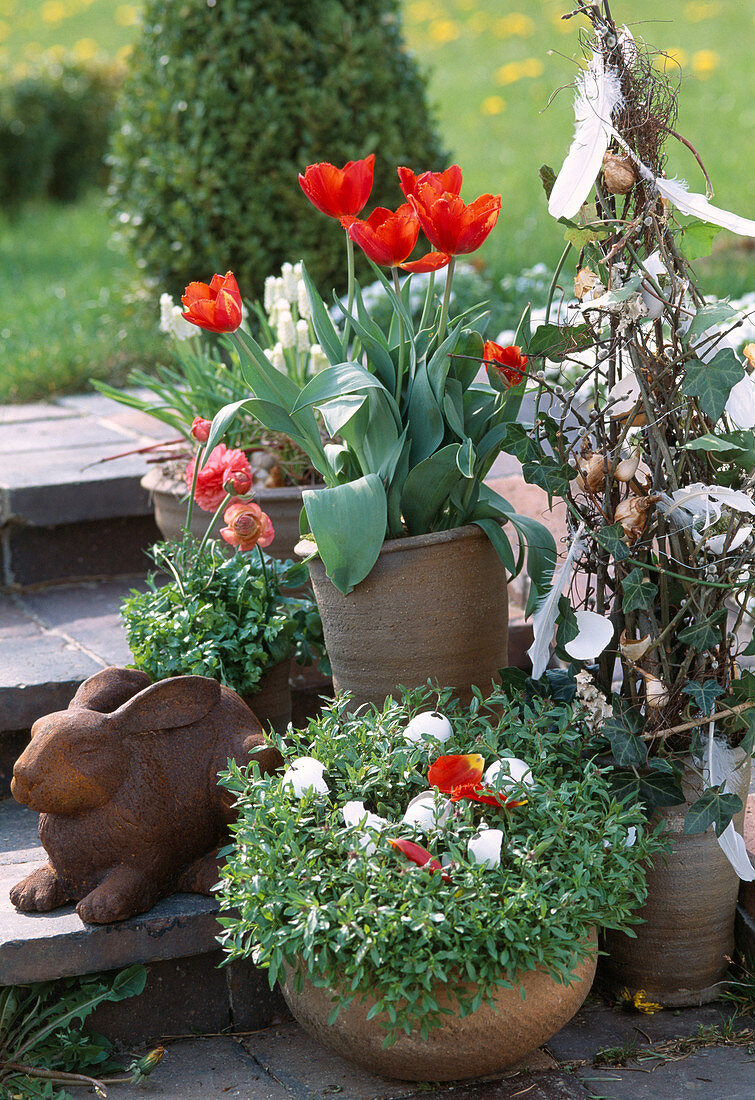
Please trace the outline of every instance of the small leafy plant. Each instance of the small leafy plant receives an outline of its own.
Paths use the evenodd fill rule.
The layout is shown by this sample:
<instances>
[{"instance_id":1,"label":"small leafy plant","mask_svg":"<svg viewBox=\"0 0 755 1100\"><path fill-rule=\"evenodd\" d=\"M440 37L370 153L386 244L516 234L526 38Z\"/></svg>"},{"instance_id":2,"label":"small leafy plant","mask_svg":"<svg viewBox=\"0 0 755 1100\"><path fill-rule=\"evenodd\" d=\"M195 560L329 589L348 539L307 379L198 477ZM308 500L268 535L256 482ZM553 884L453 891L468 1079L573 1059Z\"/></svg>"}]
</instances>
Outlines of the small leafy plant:
<instances>
[{"instance_id":1,"label":"small leafy plant","mask_svg":"<svg viewBox=\"0 0 755 1100\"><path fill-rule=\"evenodd\" d=\"M103 1037L83 1030L83 1021L103 1002L117 1002L142 993L147 979L144 966L134 965L115 976L100 975L0 988L0 1095L21 1099L71 1100L63 1086L93 1086L99 1096L107 1095L99 1075L121 1069L121 1061L113 1061L111 1043ZM127 1069L128 1075L117 1080L136 1082L144 1078L160 1060L163 1049L159 1047L144 1058L131 1064ZM90 1076L95 1069L99 1078Z\"/></svg>"},{"instance_id":2,"label":"small leafy plant","mask_svg":"<svg viewBox=\"0 0 755 1100\"><path fill-rule=\"evenodd\" d=\"M237 796L239 815L221 886L221 942L231 958L249 955L268 970L271 985L288 970L334 992L334 1015L355 998L372 997L390 1042L417 1027L424 1037L441 1022L438 984L456 1000L453 1010L463 1017L492 999L499 988L515 986L522 973L539 967L564 984L590 949L588 938L594 925L626 929L646 895L643 864L661 845L637 806L623 807L611 796L607 774L591 759L583 713L576 707L539 698L515 704L497 690L486 700L478 692L467 710L451 699L451 692L424 688L351 715L347 697L339 698L303 731L291 731L277 742L289 764L286 774L262 778L253 763L244 769L233 763L221 782ZM430 708L430 721L445 727L445 743L432 734L418 734ZM498 761L506 775L482 774L483 765Z\"/></svg>"},{"instance_id":3,"label":"small leafy plant","mask_svg":"<svg viewBox=\"0 0 755 1100\"><path fill-rule=\"evenodd\" d=\"M322 657L321 621L313 600L285 591L307 581L307 569L305 563L281 562L258 549L258 554L238 552L229 557L220 543L210 540L201 548L187 535L181 544L157 544L152 551L155 563L173 573L173 580L161 585L154 574L148 576L146 592L132 592L121 607L134 664L155 680L172 676L192 674L216 678L240 694L254 694L265 671L287 658L293 650L299 663L310 664L315 654Z\"/></svg>"}]
</instances>

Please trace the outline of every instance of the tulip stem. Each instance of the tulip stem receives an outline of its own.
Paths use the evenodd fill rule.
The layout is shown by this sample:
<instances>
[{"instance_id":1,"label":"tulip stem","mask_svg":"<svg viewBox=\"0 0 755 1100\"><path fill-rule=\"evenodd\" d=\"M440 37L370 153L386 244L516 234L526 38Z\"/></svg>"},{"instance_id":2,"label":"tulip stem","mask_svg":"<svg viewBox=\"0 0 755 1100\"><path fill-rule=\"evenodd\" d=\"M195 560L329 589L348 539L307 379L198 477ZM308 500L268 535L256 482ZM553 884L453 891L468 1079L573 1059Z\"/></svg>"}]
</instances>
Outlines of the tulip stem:
<instances>
[{"instance_id":1,"label":"tulip stem","mask_svg":"<svg viewBox=\"0 0 755 1100\"><path fill-rule=\"evenodd\" d=\"M545 312L545 324L549 324L550 312L559 276L570 251L572 246L570 241L567 244L560 258L554 273L549 289ZM529 336L529 332L525 335Z\"/></svg>"},{"instance_id":2,"label":"tulip stem","mask_svg":"<svg viewBox=\"0 0 755 1100\"><path fill-rule=\"evenodd\" d=\"M428 283L423 310L419 325L420 332L426 325L434 293L435 277L435 271L430 271L429 276Z\"/></svg>"},{"instance_id":3,"label":"tulip stem","mask_svg":"<svg viewBox=\"0 0 755 1100\"><path fill-rule=\"evenodd\" d=\"M201 462L201 458L206 448L200 444L197 448L195 455L195 463L191 487L187 507L184 529L189 535L191 532L191 525L194 502L194 498Z\"/></svg>"},{"instance_id":4,"label":"tulip stem","mask_svg":"<svg viewBox=\"0 0 755 1100\"><path fill-rule=\"evenodd\" d=\"M350 237L347 228L346 232L347 252L347 277L348 281L347 302L347 314L344 327L343 340L343 347L344 359L348 361L348 347L350 332L350 318L353 308L355 285L354 262L354 243Z\"/></svg>"},{"instance_id":5,"label":"tulip stem","mask_svg":"<svg viewBox=\"0 0 755 1100\"><path fill-rule=\"evenodd\" d=\"M444 293L439 324L438 340L440 344L445 337L448 313L450 301L451 289L455 264L455 257L451 257L448 266Z\"/></svg>"},{"instance_id":6,"label":"tulip stem","mask_svg":"<svg viewBox=\"0 0 755 1100\"><path fill-rule=\"evenodd\" d=\"M217 520L231 499L234 493L227 493L219 506L213 515L201 541L197 551L197 556L199 557L208 541L211 531Z\"/></svg>"},{"instance_id":7,"label":"tulip stem","mask_svg":"<svg viewBox=\"0 0 755 1100\"><path fill-rule=\"evenodd\" d=\"M399 349L397 375L395 394L396 405L400 405L401 396L403 384L403 378L405 367L405 347L403 318L399 312L398 319L398 333ZM399 280L398 269L395 265L392 269L394 285L397 297L400 299L401 290Z\"/></svg>"}]
</instances>

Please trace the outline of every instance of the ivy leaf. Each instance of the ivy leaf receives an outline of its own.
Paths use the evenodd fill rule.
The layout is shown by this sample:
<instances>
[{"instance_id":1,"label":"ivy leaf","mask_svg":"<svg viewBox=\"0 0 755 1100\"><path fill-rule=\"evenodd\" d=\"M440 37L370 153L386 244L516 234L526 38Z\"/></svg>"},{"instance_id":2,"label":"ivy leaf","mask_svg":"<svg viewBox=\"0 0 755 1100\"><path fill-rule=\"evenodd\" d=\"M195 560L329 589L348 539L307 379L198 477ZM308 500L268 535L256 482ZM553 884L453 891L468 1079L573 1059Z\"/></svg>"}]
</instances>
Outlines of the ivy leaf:
<instances>
[{"instance_id":1,"label":"ivy leaf","mask_svg":"<svg viewBox=\"0 0 755 1100\"><path fill-rule=\"evenodd\" d=\"M685 802L685 798L678 775L670 772L653 770L640 778L640 797L645 804L649 812L659 807L679 805Z\"/></svg>"},{"instance_id":2,"label":"ivy leaf","mask_svg":"<svg viewBox=\"0 0 755 1100\"><path fill-rule=\"evenodd\" d=\"M755 635L753 637L743 653L744 656L751 656L755 655Z\"/></svg>"},{"instance_id":3,"label":"ivy leaf","mask_svg":"<svg viewBox=\"0 0 755 1100\"><path fill-rule=\"evenodd\" d=\"M688 645L698 652L703 653L719 645L721 641L721 626L726 617L726 610L723 609L703 623L694 623L680 630L678 636L679 641Z\"/></svg>"},{"instance_id":4,"label":"ivy leaf","mask_svg":"<svg viewBox=\"0 0 755 1100\"><path fill-rule=\"evenodd\" d=\"M694 681L687 683L683 689L684 693L692 696L699 709L706 716L712 715L715 699L724 694L724 688L711 679L701 683Z\"/></svg>"},{"instance_id":5,"label":"ivy leaf","mask_svg":"<svg viewBox=\"0 0 755 1100\"><path fill-rule=\"evenodd\" d=\"M624 530L620 522L604 527L596 533L595 537L600 545L605 549L614 557L615 561L620 562L630 557L630 552L624 537Z\"/></svg>"},{"instance_id":6,"label":"ivy leaf","mask_svg":"<svg viewBox=\"0 0 755 1100\"><path fill-rule=\"evenodd\" d=\"M687 396L696 397L702 410L711 420L716 421L721 417L732 389L745 375L744 369L731 348L724 348L718 352L710 362L705 363L700 360L693 360L687 363L685 377L680 391Z\"/></svg>"},{"instance_id":7,"label":"ivy leaf","mask_svg":"<svg viewBox=\"0 0 755 1100\"><path fill-rule=\"evenodd\" d=\"M737 715L736 718L746 727L746 731L738 747L747 755L751 754L755 745L755 707Z\"/></svg>"},{"instance_id":8,"label":"ivy leaf","mask_svg":"<svg viewBox=\"0 0 755 1100\"><path fill-rule=\"evenodd\" d=\"M542 164L539 170L539 176L547 198L549 198L556 179L556 175L553 169L548 164Z\"/></svg>"},{"instance_id":9,"label":"ivy leaf","mask_svg":"<svg viewBox=\"0 0 755 1100\"><path fill-rule=\"evenodd\" d=\"M523 464L522 475L525 481L538 486L546 491L550 495L566 496L570 482L576 472L567 464L563 464L544 458L537 462L528 461Z\"/></svg>"},{"instance_id":10,"label":"ivy leaf","mask_svg":"<svg viewBox=\"0 0 755 1100\"><path fill-rule=\"evenodd\" d=\"M685 817L684 830L685 835L696 835L704 832L713 824L716 836L720 836L735 814L741 811L743 805L740 797L734 794L723 794L722 785L707 790L695 803L691 805Z\"/></svg>"},{"instance_id":11,"label":"ivy leaf","mask_svg":"<svg viewBox=\"0 0 755 1100\"><path fill-rule=\"evenodd\" d=\"M647 759L647 747L637 734L642 727L642 718L638 710L627 707L614 696L614 715L605 720L602 729L604 736L609 740L615 762L618 766L635 768L644 766Z\"/></svg>"},{"instance_id":12,"label":"ivy leaf","mask_svg":"<svg viewBox=\"0 0 755 1100\"><path fill-rule=\"evenodd\" d=\"M658 591L658 587L647 579L640 568L635 568L622 580L622 609L626 613L636 610L649 610L654 606Z\"/></svg>"},{"instance_id":13,"label":"ivy leaf","mask_svg":"<svg viewBox=\"0 0 755 1100\"><path fill-rule=\"evenodd\" d=\"M543 356L555 361L559 361L575 351L586 349L594 344L594 337L586 325L573 326L550 324L545 324L539 326L528 339L524 350L529 357Z\"/></svg>"},{"instance_id":14,"label":"ivy leaf","mask_svg":"<svg viewBox=\"0 0 755 1100\"><path fill-rule=\"evenodd\" d=\"M709 255L712 249L714 239L721 230L721 227L698 219L694 219L682 227L678 245L679 249L686 259L690 261Z\"/></svg>"},{"instance_id":15,"label":"ivy leaf","mask_svg":"<svg viewBox=\"0 0 755 1100\"><path fill-rule=\"evenodd\" d=\"M563 646L578 636L579 632L579 625L575 614L570 602L567 597L562 595L559 599L558 604L558 627L556 641L558 646Z\"/></svg>"},{"instance_id":16,"label":"ivy leaf","mask_svg":"<svg viewBox=\"0 0 755 1100\"><path fill-rule=\"evenodd\" d=\"M685 341L689 344L695 337L704 333L707 329L730 319L736 314L736 310L726 301L720 301L700 307L685 334Z\"/></svg>"},{"instance_id":17,"label":"ivy leaf","mask_svg":"<svg viewBox=\"0 0 755 1100\"><path fill-rule=\"evenodd\" d=\"M543 456L542 448L531 436L522 424L514 423L508 425L503 447L505 452L514 456L521 462L538 462Z\"/></svg>"}]
</instances>

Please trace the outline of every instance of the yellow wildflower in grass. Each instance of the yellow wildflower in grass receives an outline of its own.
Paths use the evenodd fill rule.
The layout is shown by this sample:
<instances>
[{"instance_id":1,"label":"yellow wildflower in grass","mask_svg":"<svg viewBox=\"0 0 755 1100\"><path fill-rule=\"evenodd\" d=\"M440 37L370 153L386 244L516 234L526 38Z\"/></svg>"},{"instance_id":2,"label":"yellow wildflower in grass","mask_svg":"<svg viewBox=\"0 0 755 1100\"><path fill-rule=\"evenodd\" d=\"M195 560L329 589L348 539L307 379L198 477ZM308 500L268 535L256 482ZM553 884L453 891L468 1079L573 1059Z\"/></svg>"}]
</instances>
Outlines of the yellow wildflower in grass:
<instances>
[{"instance_id":1,"label":"yellow wildflower in grass","mask_svg":"<svg viewBox=\"0 0 755 1100\"><path fill-rule=\"evenodd\" d=\"M700 0L695 0L686 4L684 10L684 18L691 22L698 22L715 17L721 12L721 3L700 2Z\"/></svg>"},{"instance_id":2,"label":"yellow wildflower in grass","mask_svg":"<svg viewBox=\"0 0 755 1100\"><path fill-rule=\"evenodd\" d=\"M127 62L133 51L133 44L128 44L119 48L116 54L116 59L119 63L123 63Z\"/></svg>"},{"instance_id":3,"label":"yellow wildflower in grass","mask_svg":"<svg viewBox=\"0 0 755 1100\"><path fill-rule=\"evenodd\" d=\"M84 38L77 41L72 48L72 52L77 61L85 61L90 60L95 57L98 51L97 43L92 38Z\"/></svg>"},{"instance_id":4,"label":"yellow wildflower in grass","mask_svg":"<svg viewBox=\"0 0 755 1100\"><path fill-rule=\"evenodd\" d=\"M460 37L461 31L458 23L447 19L445 20L436 20L431 23L428 29L428 34L431 40L437 43L442 44L454 41Z\"/></svg>"},{"instance_id":5,"label":"yellow wildflower in grass","mask_svg":"<svg viewBox=\"0 0 755 1100\"><path fill-rule=\"evenodd\" d=\"M530 17L517 12L513 12L506 16L496 19L493 26L493 32L498 37L505 38L514 36L523 37L531 36L534 32L535 28L534 22Z\"/></svg>"},{"instance_id":6,"label":"yellow wildflower in grass","mask_svg":"<svg viewBox=\"0 0 755 1100\"><path fill-rule=\"evenodd\" d=\"M139 10L136 6L129 4L119 5L115 12L115 20L119 26L128 27L136 25L139 19Z\"/></svg>"},{"instance_id":7,"label":"yellow wildflower in grass","mask_svg":"<svg viewBox=\"0 0 755 1100\"><path fill-rule=\"evenodd\" d=\"M489 16L483 12L475 11L470 17L467 24L470 30L475 34L480 34L485 33L489 30L490 22Z\"/></svg>"},{"instance_id":8,"label":"yellow wildflower in grass","mask_svg":"<svg viewBox=\"0 0 755 1100\"><path fill-rule=\"evenodd\" d=\"M720 62L720 57L715 51L709 50L700 50L693 55L692 62L692 69L700 78L707 78L718 66Z\"/></svg>"},{"instance_id":9,"label":"yellow wildflower in grass","mask_svg":"<svg viewBox=\"0 0 755 1100\"><path fill-rule=\"evenodd\" d=\"M64 3L59 0L47 0L42 4L41 11L41 15L44 22L52 24L58 23L64 20L69 13Z\"/></svg>"},{"instance_id":10,"label":"yellow wildflower in grass","mask_svg":"<svg viewBox=\"0 0 755 1100\"><path fill-rule=\"evenodd\" d=\"M541 76L544 71L543 62L536 58L529 58L522 61L509 62L498 69L495 74L496 82L502 85L512 84L524 78L535 78Z\"/></svg>"},{"instance_id":11,"label":"yellow wildflower in grass","mask_svg":"<svg viewBox=\"0 0 755 1100\"><path fill-rule=\"evenodd\" d=\"M672 72L677 71L688 63L688 55L687 51L681 48L669 48L657 55L654 62L655 66L663 72Z\"/></svg>"},{"instance_id":12,"label":"yellow wildflower in grass","mask_svg":"<svg viewBox=\"0 0 755 1100\"><path fill-rule=\"evenodd\" d=\"M410 23L417 23L429 20L436 14L436 6L429 0L415 0L415 2L409 4L406 10L405 17Z\"/></svg>"},{"instance_id":13,"label":"yellow wildflower in grass","mask_svg":"<svg viewBox=\"0 0 755 1100\"><path fill-rule=\"evenodd\" d=\"M506 107L506 102L503 97L496 95L492 95L485 98L481 104L481 112L488 117L502 113Z\"/></svg>"}]
</instances>

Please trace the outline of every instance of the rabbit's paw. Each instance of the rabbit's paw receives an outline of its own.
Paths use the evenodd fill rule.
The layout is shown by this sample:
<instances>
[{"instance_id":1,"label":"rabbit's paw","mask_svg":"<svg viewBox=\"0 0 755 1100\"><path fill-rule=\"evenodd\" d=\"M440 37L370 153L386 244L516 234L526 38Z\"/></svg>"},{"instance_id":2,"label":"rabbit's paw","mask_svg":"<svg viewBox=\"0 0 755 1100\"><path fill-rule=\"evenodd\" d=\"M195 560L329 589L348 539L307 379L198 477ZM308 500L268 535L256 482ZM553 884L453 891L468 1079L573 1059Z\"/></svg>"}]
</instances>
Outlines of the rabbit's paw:
<instances>
[{"instance_id":1,"label":"rabbit's paw","mask_svg":"<svg viewBox=\"0 0 755 1100\"><path fill-rule=\"evenodd\" d=\"M64 905L68 901L72 899L61 883L52 867L48 864L39 868L13 887L10 892L10 900L15 907L24 912L46 912Z\"/></svg>"},{"instance_id":2,"label":"rabbit's paw","mask_svg":"<svg viewBox=\"0 0 755 1100\"><path fill-rule=\"evenodd\" d=\"M76 908L78 914L85 923L103 924L125 919L145 911L153 905L160 895L150 890L142 875L133 869L121 866L109 873L99 885L80 901Z\"/></svg>"}]
</instances>

